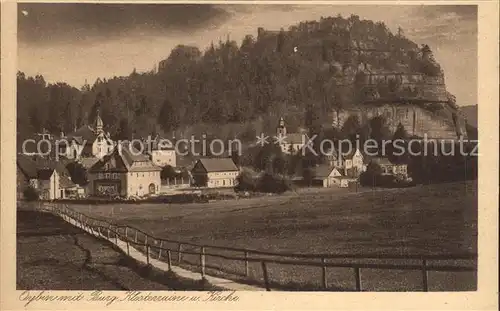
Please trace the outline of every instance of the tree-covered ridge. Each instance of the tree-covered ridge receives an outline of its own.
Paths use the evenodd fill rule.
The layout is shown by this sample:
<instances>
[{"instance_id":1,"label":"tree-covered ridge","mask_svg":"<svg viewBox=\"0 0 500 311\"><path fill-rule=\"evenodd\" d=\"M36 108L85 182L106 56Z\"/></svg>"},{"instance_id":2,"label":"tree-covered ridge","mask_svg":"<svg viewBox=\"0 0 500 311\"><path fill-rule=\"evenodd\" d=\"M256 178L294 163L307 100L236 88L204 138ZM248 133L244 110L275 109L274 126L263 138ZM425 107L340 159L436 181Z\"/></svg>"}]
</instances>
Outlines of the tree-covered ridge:
<instances>
[{"instance_id":1,"label":"tree-covered ridge","mask_svg":"<svg viewBox=\"0 0 500 311\"><path fill-rule=\"evenodd\" d=\"M249 124L268 115L285 115L292 112L300 116L305 112L314 110L315 117L328 123L329 114L333 108L361 104L355 85L360 73L366 74L385 72L421 73L430 76L438 76L442 74L438 64L431 58L423 58L423 51L430 47L419 48L417 44L406 38L402 30L394 34L381 22L375 23L353 15L348 18L336 17L323 18L319 21L303 22L286 30L271 32L260 29L258 37L246 36L240 46L229 38L212 45L202 52L197 47L180 45L173 49L168 57L159 63L158 70L139 74L134 70L129 76L98 80L91 86L87 84L79 90L64 83L47 84L42 76L28 77L18 72L18 125L19 135L23 136L46 129L54 134L67 133L85 123L92 123L99 108L107 130L116 138L130 138L133 132L139 136L161 132L168 133L176 129L203 124L215 124L238 123ZM296 123L303 124L305 118L299 117ZM251 132L256 129L245 129Z\"/></svg>"}]
</instances>

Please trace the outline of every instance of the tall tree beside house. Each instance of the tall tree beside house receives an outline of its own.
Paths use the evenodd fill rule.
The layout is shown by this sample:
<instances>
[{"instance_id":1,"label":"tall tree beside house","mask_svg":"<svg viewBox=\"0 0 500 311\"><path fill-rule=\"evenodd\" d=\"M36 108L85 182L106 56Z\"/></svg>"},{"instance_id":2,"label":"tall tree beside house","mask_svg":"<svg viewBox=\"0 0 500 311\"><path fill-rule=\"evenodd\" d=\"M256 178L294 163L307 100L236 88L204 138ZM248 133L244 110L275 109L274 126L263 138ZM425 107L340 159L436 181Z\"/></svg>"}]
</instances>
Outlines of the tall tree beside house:
<instances>
[{"instance_id":1,"label":"tall tree beside house","mask_svg":"<svg viewBox=\"0 0 500 311\"><path fill-rule=\"evenodd\" d=\"M314 171L312 167L304 167L302 170L302 177L306 185L311 186L315 177Z\"/></svg>"},{"instance_id":2,"label":"tall tree beside house","mask_svg":"<svg viewBox=\"0 0 500 311\"><path fill-rule=\"evenodd\" d=\"M250 172L245 170L238 175L238 176L236 180L236 185L233 189L237 192L246 191L256 191L257 189L257 183Z\"/></svg>"},{"instance_id":3,"label":"tall tree beside house","mask_svg":"<svg viewBox=\"0 0 500 311\"><path fill-rule=\"evenodd\" d=\"M162 181L163 180L171 180L177 177L177 174L173 167L169 165L165 165L167 166L163 167L161 173L160 173Z\"/></svg>"},{"instance_id":4,"label":"tall tree beside house","mask_svg":"<svg viewBox=\"0 0 500 311\"><path fill-rule=\"evenodd\" d=\"M362 186L366 186L373 187L377 186L379 181L380 181L380 177L382 173L382 169L379 164L372 162L367 166L367 167L366 171L361 174L360 177L360 183Z\"/></svg>"},{"instance_id":5,"label":"tall tree beside house","mask_svg":"<svg viewBox=\"0 0 500 311\"><path fill-rule=\"evenodd\" d=\"M274 164L273 162L276 157L282 157L282 150L277 144L273 143L269 143L258 149L254 163L255 167L260 170L265 170L270 173L274 173Z\"/></svg>"},{"instance_id":6,"label":"tall tree beside house","mask_svg":"<svg viewBox=\"0 0 500 311\"><path fill-rule=\"evenodd\" d=\"M288 173L288 168L289 164L288 157L286 156L282 153L277 153L274 158L272 163L273 171L273 172L277 174L284 175Z\"/></svg>"}]
</instances>

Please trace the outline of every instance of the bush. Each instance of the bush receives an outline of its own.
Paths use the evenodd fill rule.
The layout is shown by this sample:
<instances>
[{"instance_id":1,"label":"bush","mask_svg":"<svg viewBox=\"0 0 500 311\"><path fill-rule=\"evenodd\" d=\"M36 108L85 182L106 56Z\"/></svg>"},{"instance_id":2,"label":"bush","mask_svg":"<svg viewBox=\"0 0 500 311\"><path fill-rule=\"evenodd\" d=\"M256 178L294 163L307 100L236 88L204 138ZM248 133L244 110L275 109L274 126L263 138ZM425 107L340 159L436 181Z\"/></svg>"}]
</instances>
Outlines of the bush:
<instances>
[{"instance_id":1,"label":"bush","mask_svg":"<svg viewBox=\"0 0 500 311\"><path fill-rule=\"evenodd\" d=\"M265 173L260 179L258 183L258 191L268 193L283 193L287 191L292 189L291 182L287 179L283 177L276 176L268 173Z\"/></svg>"},{"instance_id":2,"label":"bush","mask_svg":"<svg viewBox=\"0 0 500 311\"><path fill-rule=\"evenodd\" d=\"M31 186L27 186L23 192L24 198L28 201L35 201L39 199L39 194L38 190Z\"/></svg>"},{"instance_id":3,"label":"bush","mask_svg":"<svg viewBox=\"0 0 500 311\"><path fill-rule=\"evenodd\" d=\"M235 192L247 192L245 191L253 192L257 190L257 184L253 177L251 173L247 171L242 171L239 176L236 178L237 184L234 188Z\"/></svg>"}]
</instances>

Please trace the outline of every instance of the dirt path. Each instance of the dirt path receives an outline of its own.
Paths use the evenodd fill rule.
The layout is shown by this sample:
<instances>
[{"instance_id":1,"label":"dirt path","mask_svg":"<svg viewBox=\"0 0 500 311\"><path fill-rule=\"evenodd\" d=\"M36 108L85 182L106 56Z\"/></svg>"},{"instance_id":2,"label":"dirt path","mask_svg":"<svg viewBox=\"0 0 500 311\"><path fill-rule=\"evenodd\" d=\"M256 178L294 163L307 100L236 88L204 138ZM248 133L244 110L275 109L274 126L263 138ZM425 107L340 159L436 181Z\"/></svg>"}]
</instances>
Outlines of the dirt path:
<instances>
[{"instance_id":1,"label":"dirt path","mask_svg":"<svg viewBox=\"0 0 500 311\"><path fill-rule=\"evenodd\" d=\"M125 256L112 248L110 244L93 237L50 214L28 211L18 211L17 218L17 289L48 290L169 290L167 286L144 278L139 275L126 264Z\"/></svg>"}]
</instances>

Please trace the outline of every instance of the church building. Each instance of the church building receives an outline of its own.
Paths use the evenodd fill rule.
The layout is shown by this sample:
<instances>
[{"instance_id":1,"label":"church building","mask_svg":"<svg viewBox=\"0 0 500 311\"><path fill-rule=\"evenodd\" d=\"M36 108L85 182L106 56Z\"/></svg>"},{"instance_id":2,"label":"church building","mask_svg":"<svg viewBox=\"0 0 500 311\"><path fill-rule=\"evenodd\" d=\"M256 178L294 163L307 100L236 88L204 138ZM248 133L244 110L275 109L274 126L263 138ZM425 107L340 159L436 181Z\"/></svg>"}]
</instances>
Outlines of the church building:
<instances>
[{"instance_id":1,"label":"church building","mask_svg":"<svg viewBox=\"0 0 500 311\"><path fill-rule=\"evenodd\" d=\"M280 117L279 124L276 132L276 136L279 140L278 141L283 153L288 154L296 153L300 151L308 140L307 134L303 133L287 133L287 129L283 117Z\"/></svg>"},{"instance_id":2,"label":"church building","mask_svg":"<svg viewBox=\"0 0 500 311\"><path fill-rule=\"evenodd\" d=\"M115 143L110 137L109 133L104 132L104 124L100 116L99 110L94 123L94 127L87 125L82 126L74 132L61 138L66 140L68 144L67 146L61 145L60 154L66 154L66 157L70 159L76 159L92 157L100 159L111 152L115 148Z\"/></svg>"}]
</instances>

